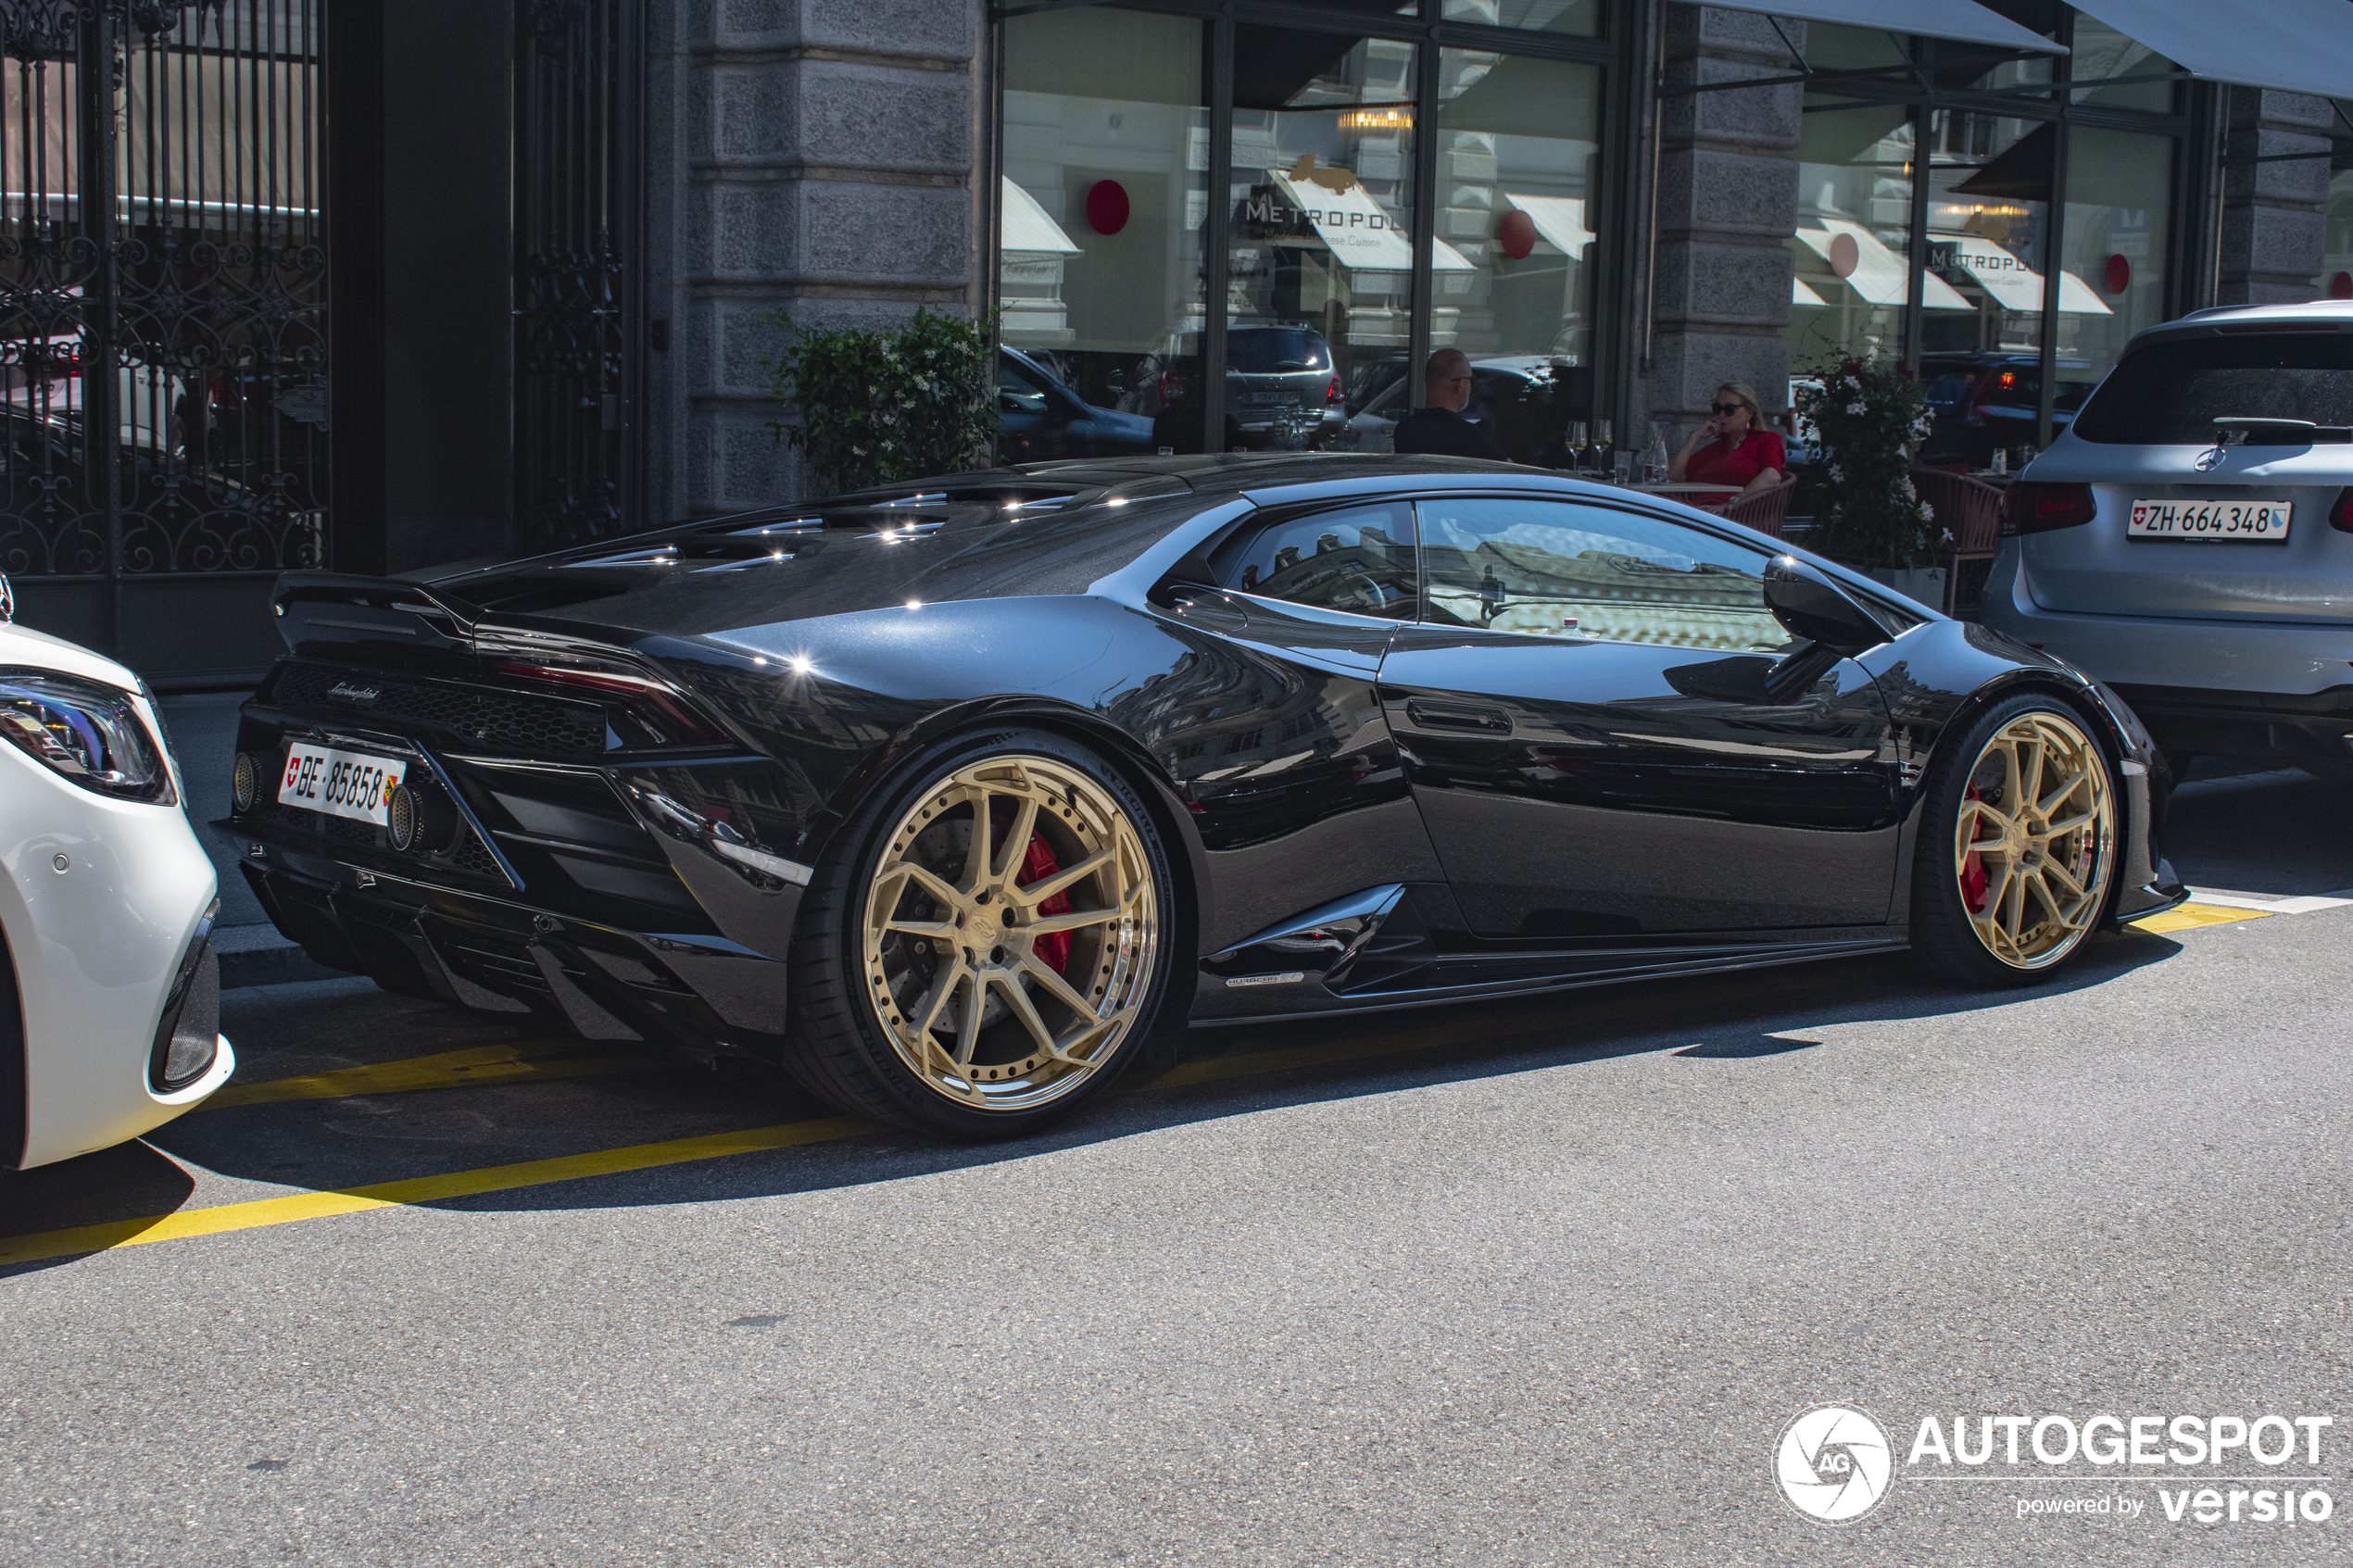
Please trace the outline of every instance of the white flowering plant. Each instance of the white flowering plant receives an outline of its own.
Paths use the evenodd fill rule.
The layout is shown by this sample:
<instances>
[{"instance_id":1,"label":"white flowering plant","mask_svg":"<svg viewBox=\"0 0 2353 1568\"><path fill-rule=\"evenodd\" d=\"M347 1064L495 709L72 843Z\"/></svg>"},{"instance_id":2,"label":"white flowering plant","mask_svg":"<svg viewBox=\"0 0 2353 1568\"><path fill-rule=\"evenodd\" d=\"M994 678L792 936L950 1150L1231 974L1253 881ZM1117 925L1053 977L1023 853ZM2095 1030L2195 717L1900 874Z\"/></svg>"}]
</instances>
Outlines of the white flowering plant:
<instances>
[{"instance_id":1,"label":"white flowering plant","mask_svg":"<svg viewBox=\"0 0 2353 1568\"><path fill-rule=\"evenodd\" d=\"M1930 433L1931 418L1919 383L1898 364L1849 358L1801 372L1796 391L1797 412L1818 435L1826 480L1817 515L1818 548L1834 558L1863 567L1909 568L1925 565L1941 535L1930 507L1919 498L1909 474L1911 447Z\"/></svg>"}]
</instances>

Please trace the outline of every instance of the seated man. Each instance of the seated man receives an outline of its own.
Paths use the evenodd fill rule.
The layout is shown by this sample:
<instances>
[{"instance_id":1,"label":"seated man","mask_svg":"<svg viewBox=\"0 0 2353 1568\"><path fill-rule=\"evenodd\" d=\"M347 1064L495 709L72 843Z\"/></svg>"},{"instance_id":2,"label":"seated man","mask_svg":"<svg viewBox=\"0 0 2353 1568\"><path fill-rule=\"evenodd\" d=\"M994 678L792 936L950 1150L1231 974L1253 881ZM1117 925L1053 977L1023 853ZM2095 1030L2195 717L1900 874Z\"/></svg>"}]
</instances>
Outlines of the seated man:
<instances>
[{"instance_id":1,"label":"seated man","mask_svg":"<svg viewBox=\"0 0 2353 1568\"><path fill-rule=\"evenodd\" d=\"M1393 449L1400 454L1442 455L1508 461L1508 457L1484 425L1466 420L1460 412L1469 402L1474 380L1469 361L1459 350L1445 347L1431 354L1425 369L1424 407L1400 420L1393 433Z\"/></svg>"}]
</instances>

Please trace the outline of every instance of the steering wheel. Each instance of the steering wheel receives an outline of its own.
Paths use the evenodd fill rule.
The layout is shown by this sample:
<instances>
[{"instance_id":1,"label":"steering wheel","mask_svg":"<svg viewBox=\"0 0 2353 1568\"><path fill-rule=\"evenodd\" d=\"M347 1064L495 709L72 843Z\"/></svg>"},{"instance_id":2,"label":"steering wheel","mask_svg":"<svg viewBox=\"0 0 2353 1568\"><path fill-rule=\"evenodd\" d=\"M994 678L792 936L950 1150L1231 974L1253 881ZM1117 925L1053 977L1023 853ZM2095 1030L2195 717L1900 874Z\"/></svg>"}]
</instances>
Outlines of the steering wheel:
<instances>
[{"instance_id":1,"label":"steering wheel","mask_svg":"<svg viewBox=\"0 0 2353 1568\"><path fill-rule=\"evenodd\" d=\"M1339 608L1358 608L1368 613L1378 613L1386 608L1390 600L1389 593L1378 581L1363 572L1350 572L1336 580L1334 596L1335 600L1353 599L1354 605L1342 603Z\"/></svg>"}]
</instances>

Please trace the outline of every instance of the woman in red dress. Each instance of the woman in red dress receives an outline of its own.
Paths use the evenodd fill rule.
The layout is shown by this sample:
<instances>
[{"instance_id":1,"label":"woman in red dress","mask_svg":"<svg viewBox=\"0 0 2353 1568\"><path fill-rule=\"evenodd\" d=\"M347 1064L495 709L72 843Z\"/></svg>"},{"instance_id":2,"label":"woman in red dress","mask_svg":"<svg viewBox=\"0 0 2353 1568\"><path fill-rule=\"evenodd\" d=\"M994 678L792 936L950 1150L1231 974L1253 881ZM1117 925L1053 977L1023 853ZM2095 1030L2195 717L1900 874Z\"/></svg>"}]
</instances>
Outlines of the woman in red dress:
<instances>
[{"instance_id":1,"label":"woman in red dress","mask_svg":"<svg viewBox=\"0 0 2353 1568\"><path fill-rule=\"evenodd\" d=\"M1753 387L1729 383L1718 387L1709 420L1692 434L1671 464L1668 477L1675 482L1724 484L1746 495L1779 484L1784 475L1785 457L1781 436L1768 428Z\"/></svg>"}]
</instances>

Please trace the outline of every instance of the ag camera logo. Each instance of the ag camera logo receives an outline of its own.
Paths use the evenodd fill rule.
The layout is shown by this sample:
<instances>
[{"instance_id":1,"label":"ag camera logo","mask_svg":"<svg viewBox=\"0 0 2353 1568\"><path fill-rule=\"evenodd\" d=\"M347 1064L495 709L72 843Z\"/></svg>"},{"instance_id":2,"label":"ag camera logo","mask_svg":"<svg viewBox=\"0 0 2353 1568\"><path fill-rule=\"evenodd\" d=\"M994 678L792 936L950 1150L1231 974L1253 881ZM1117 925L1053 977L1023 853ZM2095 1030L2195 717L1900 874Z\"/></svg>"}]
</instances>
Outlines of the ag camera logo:
<instances>
[{"instance_id":1,"label":"ag camera logo","mask_svg":"<svg viewBox=\"0 0 2353 1568\"><path fill-rule=\"evenodd\" d=\"M1883 1428L1869 1414L1848 1405L1828 1405L1809 1410L1792 1420L1782 1432L1775 1451L1775 1475L1785 1497L1799 1512L1818 1522L1833 1525L1848 1524L1869 1513L1886 1496L1893 1472L1892 1448Z\"/></svg>"}]
</instances>

